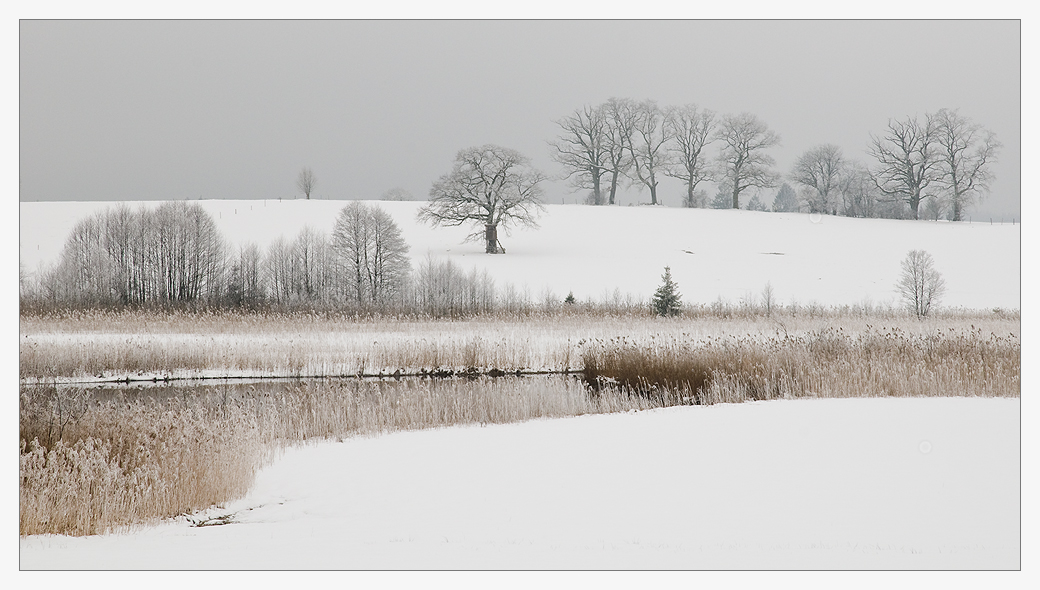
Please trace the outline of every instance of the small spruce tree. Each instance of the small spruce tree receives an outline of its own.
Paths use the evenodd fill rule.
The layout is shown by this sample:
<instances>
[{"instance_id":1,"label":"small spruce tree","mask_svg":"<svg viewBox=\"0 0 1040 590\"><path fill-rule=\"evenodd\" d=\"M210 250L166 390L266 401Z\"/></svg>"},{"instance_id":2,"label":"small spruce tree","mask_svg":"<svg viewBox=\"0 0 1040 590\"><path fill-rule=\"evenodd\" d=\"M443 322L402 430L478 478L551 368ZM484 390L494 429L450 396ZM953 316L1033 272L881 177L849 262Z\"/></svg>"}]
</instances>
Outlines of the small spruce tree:
<instances>
[{"instance_id":1,"label":"small spruce tree","mask_svg":"<svg viewBox=\"0 0 1040 590\"><path fill-rule=\"evenodd\" d=\"M676 283L673 282L670 271L670 267L666 266L664 274L662 277L663 283L656 291L652 300L652 306L655 313L662 316L674 316L679 314L681 307L681 296L678 290Z\"/></svg>"},{"instance_id":2,"label":"small spruce tree","mask_svg":"<svg viewBox=\"0 0 1040 590\"><path fill-rule=\"evenodd\" d=\"M576 303L576 300L573 294L573 292L569 292L567 296L564 300L564 303L572 305Z\"/></svg>"}]
</instances>

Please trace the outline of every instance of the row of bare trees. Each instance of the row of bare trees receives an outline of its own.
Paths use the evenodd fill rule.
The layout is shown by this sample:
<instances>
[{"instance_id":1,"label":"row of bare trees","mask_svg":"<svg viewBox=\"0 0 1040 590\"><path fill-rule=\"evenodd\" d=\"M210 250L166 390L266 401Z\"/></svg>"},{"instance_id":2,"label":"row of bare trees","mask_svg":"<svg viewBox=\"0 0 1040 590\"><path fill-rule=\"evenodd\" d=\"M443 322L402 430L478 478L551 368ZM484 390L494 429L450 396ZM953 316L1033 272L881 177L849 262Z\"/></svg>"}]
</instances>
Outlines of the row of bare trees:
<instances>
[{"instance_id":1,"label":"row of bare trees","mask_svg":"<svg viewBox=\"0 0 1040 590\"><path fill-rule=\"evenodd\" d=\"M264 254L256 244L245 244L235 251L226 244L211 216L198 203L166 202L153 209L143 207L135 211L124 205L100 212L78 222L67 239L57 266L39 273L23 289L23 301L54 306L214 306L303 305L376 309L398 304L404 296L409 279L408 248L392 218L379 207L360 202L349 203L338 215L331 236L306 226L292 241L278 237Z\"/></svg>"},{"instance_id":2,"label":"row of bare trees","mask_svg":"<svg viewBox=\"0 0 1040 590\"><path fill-rule=\"evenodd\" d=\"M627 178L630 183L649 189L652 204L658 204L658 187L661 176L677 178L685 184L684 206L696 206L698 185L705 181L717 181L729 187L735 208L739 207L739 195L750 187L772 187L780 177L770 170L775 162L764 150L779 144L780 137L756 117L748 113L720 116L695 104L661 107L654 100L636 101L625 98L612 98L597 107L586 106L555 122L563 132L549 144L552 158L563 165L574 189L591 191L587 202L594 205L615 204L619 181ZM722 147L713 158L707 153L706 147L718 141Z\"/></svg>"},{"instance_id":3,"label":"row of bare trees","mask_svg":"<svg viewBox=\"0 0 1040 590\"><path fill-rule=\"evenodd\" d=\"M719 115L695 104L660 107L654 100L636 101L625 98L613 98L597 106L585 106L556 121L561 134L550 142L551 157L564 167L564 175L575 189L590 191L586 202L593 205L614 204L620 182L649 189L651 204L658 204L658 185L662 175L682 180L685 190L684 207L707 206L707 198L697 187L705 181L716 182L720 190L711 206L739 208L741 196L748 189L778 187L784 179L767 150L780 145L780 136L751 113ZM883 135L872 135L867 153L875 162L869 167L846 157L838 146L831 144L816 145L800 155L786 179L797 184L800 210L864 217L920 217L922 203L927 215L937 217L948 210L950 220L961 221L966 208L984 195L992 176L990 167L1001 145L994 134L955 110L943 109L922 118L892 119ZM750 208L766 208L755 199Z\"/></svg>"},{"instance_id":4,"label":"row of bare trees","mask_svg":"<svg viewBox=\"0 0 1040 590\"><path fill-rule=\"evenodd\" d=\"M294 238L277 237L265 251L252 242L233 249L222 237L211 216L199 204L180 201L135 210L123 205L101 211L78 222L68 237L59 261L54 267L21 277L21 302L25 309L51 309L128 307L315 309L416 314L437 317L461 317L496 311L521 312L533 310L530 296L509 285L500 287L486 271L465 271L452 262L427 256L413 269L407 254L409 249L392 217L378 205L357 201L347 204L336 217L330 234L305 226Z\"/></svg>"}]
</instances>

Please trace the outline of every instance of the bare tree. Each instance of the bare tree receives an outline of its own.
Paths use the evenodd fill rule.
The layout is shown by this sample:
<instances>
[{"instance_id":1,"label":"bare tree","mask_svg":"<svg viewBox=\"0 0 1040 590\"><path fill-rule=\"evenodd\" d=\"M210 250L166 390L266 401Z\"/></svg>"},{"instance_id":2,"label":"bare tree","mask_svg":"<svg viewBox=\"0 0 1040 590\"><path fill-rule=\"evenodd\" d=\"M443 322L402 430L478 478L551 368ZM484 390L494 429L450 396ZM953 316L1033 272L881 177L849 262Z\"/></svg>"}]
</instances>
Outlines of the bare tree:
<instances>
[{"instance_id":1,"label":"bare tree","mask_svg":"<svg viewBox=\"0 0 1040 590\"><path fill-rule=\"evenodd\" d=\"M414 200L414 196L407 190L399 187L394 187L386 191L380 196L380 200L387 201L410 201Z\"/></svg>"},{"instance_id":2,"label":"bare tree","mask_svg":"<svg viewBox=\"0 0 1040 590\"><path fill-rule=\"evenodd\" d=\"M903 299L909 310L913 312L919 317L925 317L930 311L933 306L937 305L945 291L945 282L941 275L934 267L934 261L929 253L919 250L911 250L902 262L902 275L897 287L897 291Z\"/></svg>"},{"instance_id":3,"label":"bare tree","mask_svg":"<svg viewBox=\"0 0 1040 590\"><path fill-rule=\"evenodd\" d=\"M506 253L498 239L499 225L505 229L514 224L536 227L536 217L542 211L540 182L546 178L543 174L531 167L528 159L515 150L493 145L462 149L457 155L453 170L436 181L430 191L430 203L419 210L418 220L436 225L455 226L472 223L480 228L467 239L484 239L488 254Z\"/></svg>"},{"instance_id":4,"label":"bare tree","mask_svg":"<svg viewBox=\"0 0 1040 590\"><path fill-rule=\"evenodd\" d=\"M873 181L886 200L906 203L910 208L912 219L918 219L920 203L930 196L927 188L939 178L939 160L936 148L936 126L934 118L928 114L922 123L915 116L902 120L889 120L887 133L881 137L871 135L871 142L868 151L878 162L878 166L871 171Z\"/></svg>"},{"instance_id":5,"label":"bare tree","mask_svg":"<svg viewBox=\"0 0 1040 590\"><path fill-rule=\"evenodd\" d=\"M312 170L308 167L304 167L300 172L297 179L297 186L304 194L308 200L316 183L316 179Z\"/></svg>"},{"instance_id":6,"label":"bare tree","mask_svg":"<svg viewBox=\"0 0 1040 590\"><path fill-rule=\"evenodd\" d=\"M654 100L646 100L635 105L631 131L628 137L628 148L632 164L629 170L630 178L649 188L651 196L651 205L657 205L658 174L666 166L668 154L665 145L669 139L664 122L664 115Z\"/></svg>"},{"instance_id":7,"label":"bare tree","mask_svg":"<svg viewBox=\"0 0 1040 590\"><path fill-rule=\"evenodd\" d=\"M732 208L740 209L739 198L741 193L749 187L767 188L775 186L780 181L780 175L770 169L775 165L775 160L763 151L780 144L780 137L755 116L747 112L736 115L728 115L723 118L714 138L723 141L722 151L718 157L719 175L731 189Z\"/></svg>"},{"instance_id":8,"label":"bare tree","mask_svg":"<svg viewBox=\"0 0 1040 590\"><path fill-rule=\"evenodd\" d=\"M610 186L608 200L608 204L614 205L616 201L616 196L619 179L626 174L632 164L628 147L630 143L634 127L635 111L634 103L631 99L623 98L611 98L598 108L603 112L605 124L604 146L606 150L607 161L607 172L610 178Z\"/></svg>"},{"instance_id":9,"label":"bare tree","mask_svg":"<svg viewBox=\"0 0 1040 590\"><path fill-rule=\"evenodd\" d=\"M707 109L701 110L694 103L677 107L670 107L665 110L666 135L673 138L674 144L670 149L671 155L670 164L664 171L666 175L682 180L687 190L683 203L687 207L694 207L698 201L696 190L699 183L712 178L712 170L703 151L714 140L712 135L716 126L715 113Z\"/></svg>"},{"instance_id":10,"label":"bare tree","mask_svg":"<svg viewBox=\"0 0 1040 590\"><path fill-rule=\"evenodd\" d=\"M877 205L877 192L868 170L860 162L848 161L844 167L835 184L835 188L841 203L843 215L851 217L877 217L879 213Z\"/></svg>"},{"instance_id":11,"label":"bare tree","mask_svg":"<svg viewBox=\"0 0 1040 590\"><path fill-rule=\"evenodd\" d=\"M996 160L997 153L1002 146L993 132L985 129L968 118L960 115L957 110L941 109L934 117L936 130L935 139L938 146L938 182L945 190L950 207L952 221L962 221L964 209L988 191L988 183L992 177L989 165Z\"/></svg>"},{"instance_id":12,"label":"bare tree","mask_svg":"<svg viewBox=\"0 0 1040 590\"><path fill-rule=\"evenodd\" d=\"M832 144L824 144L812 148L799 156L790 175L791 180L809 189L807 203L810 213L826 213L834 211L833 194L846 165L841 149L837 146Z\"/></svg>"},{"instance_id":13,"label":"bare tree","mask_svg":"<svg viewBox=\"0 0 1040 590\"><path fill-rule=\"evenodd\" d=\"M344 270L342 280L347 290L347 295L359 306L383 306L394 302L403 294L410 267L407 255L408 247L403 238L400 230L389 214L380 207L355 201L349 204L340 211L333 230L332 246Z\"/></svg>"},{"instance_id":14,"label":"bare tree","mask_svg":"<svg viewBox=\"0 0 1040 590\"><path fill-rule=\"evenodd\" d=\"M602 178L608 170L608 156L606 144L606 125L603 109L586 106L555 122L563 130L559 137L550 142L550 155L557 162L564 166L566 173L565 178L571 179L571 185L577 190L592 190L590 204L601 205L605 202L601 185Z\"/></svg>"}]
</instances>

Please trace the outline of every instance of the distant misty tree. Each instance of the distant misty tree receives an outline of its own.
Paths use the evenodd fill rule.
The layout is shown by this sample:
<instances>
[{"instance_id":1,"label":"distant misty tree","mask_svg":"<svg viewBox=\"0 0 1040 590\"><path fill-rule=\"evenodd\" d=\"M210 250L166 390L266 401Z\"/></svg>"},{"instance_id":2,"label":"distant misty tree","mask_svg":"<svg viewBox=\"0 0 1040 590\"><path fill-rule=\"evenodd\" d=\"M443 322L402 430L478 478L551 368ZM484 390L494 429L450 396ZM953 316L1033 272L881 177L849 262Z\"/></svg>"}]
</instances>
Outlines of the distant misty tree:
<instances>
[{"instance_id":1,"label":"distant misty tree","mask_svg":"<svg viewBox=\"0 0 1040 590\"><path fill-rule=\"evenodd\" d=\"M603 176L609 171L606 122L603 109L590 106L586 106L555 122L561 129L561 135L550 143L550 156L565 168L565 176L575 189L591 191L585 202L592 205L603 205L606 201L602 185Z\"/></svg>"},{"instance_id":2,"label":"distant misty tree","mask_svg":"<svg viewBox=\"0 0 1040 590\"><path fill-rule=\"evenodd\" d=\"M732 200L732 191L727 184L724 183L719 185L718 189L715 196L709 205L710 208L715 209L731 209Z\"/></svg>"},{"instance_id":3,"label":"distant misty tree","mask_svg":"<svg viewBox=\"0 0 1040 590\"><path fill-rule=\"evenodd\" d=\"M926 115L923 122L912 116L902 120L889 119L887 132L880 136L871 135L871 141L868 151L878 164L871 170L872 181L888 202L901 202L908 205L913 219L919 219L920 204L931 195L929 188L941 177L939 153L937 141L938 129L936 119L930 115Z\"/></svg>"},{"instance_id":4,"label":"distant misty tree","mask_svg":"<svg viewBox=\"0 0 1040 590\"><path fill-rule=\"evenodd\" d=\"M656 314L660 316L675 316L679 314L681 310L681 296L678 290L678 286L672 279L670 268L666 266L662 278L662 283L654 293L651 303L653 309Z\"/></svg>"},{"instance_id":5,"label":"distant misty tree","mask_svg":"<svg viewBox=\"0 0 1040 590\"><path fill-rule=\"evenodd\" d=\"M660 175L668 164L668 153L664 146L669 140L663 113L654 100L648 100L634 104L631 132L628 137L628 147L631 165L628 169L630 178L649 189L652 205L658 205L657 190Z\"/></svg>"},{"instance_id":6,"label":"distant misty tree","mask_svg":"<svg viewBox=\"0 0 1040 590\"><path fill-rule=\"evenodd\" d=\"M716 125L714 112L706 109L700 109L694 104L665 108L665 134L672 139L669 162L663 171L666 175L682 180L686 188L686 194L682 202L685 207L697 207L697 185L703 181L712 179L712 168L704 150L713 140L713 134Z\"/></svg>"},{"instance_id":7,"label":"distant misty tree","mask_svg":"<svg viewBox=\"0 0 1040 590\"><path fill-rule=\"evenodd\" d=\"M853 161L847 162L838 178L835 187L837 198L840 203L842 215L853 217L879 217L877 190L871 179L869 171L860 163Z\"/></svg>"},{"instance_id":8,"label":"distant misty tree","mask_svg":"<svg viewBox=\"0 0 1040 590\"><path fill-rule=\"evenodd\" d=\"M630 99L612 97L598 108L603 114L605 126L604 140L604 146L606 150L606 170L609 180L608 205L614 205L616 201L616 194L620 179L627 174L632 164L629 146L635 125L636 109L635 103Z\"/></svg>"},{"instance_id":9,"label":"distant misty tree","mask_svg":"<svg viewBox=\"0 0 1040 590\"><path fill-rule=\"evenodd\" d=\"M996 159L997 154L1002 145L996 138L995 134L970 119L959 114L957 110L942 109L934 116L938 166L938 183L943 189L950 208L952 221L962 221L964 209L986 194L992 176L990 166Z\"/></svg>"},{"instance_id":10,"label":"distant misty tree","mask_svg":"<svg viewBox=\"0 0 1040 590\"><path fill-rule=\"evenodd\" d=\"M746 207L747 210L752 211L760 211L764 212L767 211L766 206L762 203L757 194L756 193L749 201Z\"/></svg>"},{"instance_id":11,"label":"distant misty tree","mask_svg":"<svg viewBox=\"0 0 1040 590\"><path fill-rule=\"evenodd\" d=\"M841 149L832 143L812 147L798 158L789 177L792 181L805 187L806 203L810 213L829 213L834 212L835 208L833 201L836 186L846 166L846 162Z\"/></svg>"},{"instance_id":12,"label":"distant misty tree","mask_svg":"<svg viewBox=\"0 0 1040 590\"><path fill-rule=\"evenodd\" d=\"M359 307L384 306L398 300L403 293L410 269L407 253L409 249L403 238L399 228L388 213L379 206L354 201L343 208L337 216L332 236L332 248L342 268L341 283L345 289L345 296Z\"/></svg>"},{"instance_id":13,"label":"distant misty tree","mask_svg":"<svg viewBox=\"0 0 1040 590\"><path fill-rule=\"evenodd\" d=\"M684 207L693 208L704 208L708 207L708 193L703 189L697 189L693 195L692 199L690 199L688 194L684 195L682 203Z\"/></svg>"},{"instance_id":14,"label":"distant misty tree","mask_svg":"<svg viewBox=\"0 0 1040 590\"><path fill-rule=\"evenodd\" d=\"M399 187L394 187L386 191L380 196L380 200L387 201L410 201L414 200L414 196L408 191Z\"/></svg>"},{"instance_id":15,"label":"distant misty tree","mask_svg":"<svg viewBox=\"0 0 1040 590\"><path fill-rule=\"evenodd\" d=\"M306 199L310 199L310 196L316 183L316 179L312 170L308 167L304 167L300 172L297 178L297 188L304 193Z\"/></svg>"},{"instance_id":16,"label":"distant misty tree","mask_svg":"<svg viewBox=\"0 0 1040 590\"><path fill-rule=\"evenodd\" d=\"M536 227L536 218L544 209L540 198L542 193L539 183L546 177L531 166L528 159L515 150L493 145L462 149L457 155L453 170L436 181L430 191L430 203L418 211L418 220L436 225L453 226L472 224L479 228L468 239L483 239L489 254L505 253L498 239L498 227L508 228L512 223Z\"/></svg>"},{"instance_id":17,"label":"distant misty tree","mask_svg":"<svg viewBox=\"0 0 1040 590\"><path fill-rule=\"evenodd\" d=\"M943 217L946 212L946 206L943 200L934 196L927 199L921 209L924 219L936 221Z\"/></svg>"},{"instance_id":18,"label":"distant misty tree","mask_svg":"<svg viewBox=\"0 0 1040 590\"><path fill-rule=\"evenodd\" d=\"M781 176L772 170L775 160L764 151L780 144L780 137L754 115L745 112L738 115L725 115L720 123L714 137L722 142L722 150L717 159L718 167L718 176L728 184L732 192L731 207L739 210L739 195L749 187L768 188L776 185Z\"/></svg>"},{"instance_id":19,"label":"distant misty tree","mask_svg":"<svg viewBox=\"0 0 1040 590\"><path fill-rule=\"evenodd\" d=\"M938 304L945 291L945 282L941 275L934 267L934 263L931 255L924 251L918 250L911 250L901 264L902 274L897 289L908 309L920 318L927 316L931 309Z\"/></svg>"},{"instance_id":20,"label":"distant misty tree","mask_svg":"<svg viewBox=\"0 0 1040 590\"><path fill-rule=\"evenodd\" d=\"M772 211L777 212L796 212L800 211L800 207L798 197L794 189L787 183L783 183L776 195L773 201L772 207Z\"/></svg>"}]
</instances>

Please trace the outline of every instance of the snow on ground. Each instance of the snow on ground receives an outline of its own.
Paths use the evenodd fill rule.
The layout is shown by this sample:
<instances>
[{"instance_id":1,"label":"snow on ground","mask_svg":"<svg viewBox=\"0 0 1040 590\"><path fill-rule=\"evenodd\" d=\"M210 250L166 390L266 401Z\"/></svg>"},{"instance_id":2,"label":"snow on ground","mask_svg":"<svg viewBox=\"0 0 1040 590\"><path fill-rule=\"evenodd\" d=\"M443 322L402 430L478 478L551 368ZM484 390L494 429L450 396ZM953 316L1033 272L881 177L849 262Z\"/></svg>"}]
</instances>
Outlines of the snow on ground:
<instances>
[{"instance_id":1,"label":"snow on ground","mask_svg":"<svg viewBox=\"0 0 1040 590\"><path fill-rule=\"evenodd\" d=\"M413 264L427 255L450 258L465 268L486 268L500 286L510 283L538 299L547 288L561 299L571 290L579 298L601 299L616 289L647 300L661 281L664 266L670 266L686 302L707 304L720 297L734 303L747 296L757 298L768 281L778 302L836 304L897 303L894 287L900 276L900 263L910 249L928 250L948 285L944 305L981 309L1020 307L1020 225L857 219L820 215L648 207L594 207L578 205L548 205L538 230L518 229L500 237L507 255L485 255L482 243L461 243L472 228L434 228L416 223L417 202L378 202L394 217L410 247ZM234 246L252 242L264 249L279 236L291 241L305 225L330 234L337 214L347 201L198 200L212 215L225 238ZM33 202L20 204L20 259L28 273L57 260L65 239L76 221L116 203L82 202ZM157 206L154 202L128 204L133 208Z\"/></svg>"},{"instance_id":2,"label":"snow on ground","mask_svg":"<svg viewBox=\"0 0 1040 590\"><path fill-rule=\"evenodd\" d=\"M182 519L124 534L88 537L35 536L21 538L20 566L25 569L227 569L497 569L1014 569L1020 566L1019 399L944 399L867 399L784 401L664 409L646 412L536 421L515 425L458 427L323 443L291 449L263 471L248 496L211 515L234 513L234 524L193 529Z\"/></svg>"}]
</instances>

